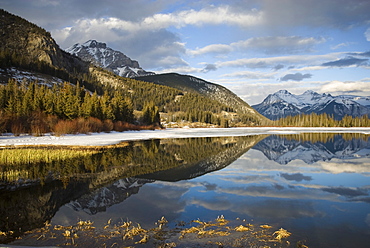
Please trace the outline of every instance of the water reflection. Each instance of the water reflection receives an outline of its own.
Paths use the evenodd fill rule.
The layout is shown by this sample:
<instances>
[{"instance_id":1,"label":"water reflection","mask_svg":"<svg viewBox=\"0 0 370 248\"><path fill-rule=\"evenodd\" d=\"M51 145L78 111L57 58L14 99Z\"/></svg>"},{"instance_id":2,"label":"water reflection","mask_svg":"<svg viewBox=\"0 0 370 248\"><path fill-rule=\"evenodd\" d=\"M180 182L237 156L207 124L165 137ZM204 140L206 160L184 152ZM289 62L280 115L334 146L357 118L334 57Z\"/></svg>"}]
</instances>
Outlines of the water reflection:
<instances>
[{"instance_id":1,"label":"water reflection","mask_svg":"<svg viewBox=\"0 0 370 248\"><path fill-rule=\"evenodd\" d=\"M312 164L318 161L328 161L332 159L349 159L362 157L366 157L366 149L370 146L366 136L358 135L351 135L345 134L341 135L335 134L309 133L311 134L292 135L278 136L274 135L267 138L260 142L253 148L260 151L270 160L272 160L280 164L287 164L294 160L301 160L308 164ZM358 151L364 151L361 153Z\"/></svg>"},{"instance_id":2,"label":"water reflection","mask_svg":"<svg viewBox=\"0 0 370 248\"><path fill-rule=\"evenodd\" d=\"M106 211L110 206L122 202L131 195L137 193L140 187L153 180L137 179L130 179L131 177L175 168L181 173L173 173L180 178L172 178L176 180L190 178L223 168L244 153L262 137L254 136L248 137L234 137L183 139L153 140L123 143L109 148L91 148L95 150L87 155L81 154L79 150L69 149L70 154L63 157L47 156L52 158L32 158L32 163L23 159L16 159L10 164L4 155L6 161L0 161L1 168L0 173L0 231L13 231L15 236L19 235L25 231L42 226L45 222L50 220L60 207L69 202L68 206L75 210L83 210L87 213L92 214ZM28 157L30 153L37 153L39 148L30 151L26 149L17 149L20 158ZM0 150L6 154L9 150ZM50 154L55 150L51 149Z\"/></svg>"},{"instance_id":3,"label":"water reflection","mask_svg":"<svg viewBox=\"0 0 370 248\"><path fill-rule=\"evenodd\" d=\"M229 219L241 218L259 224L267 223L278 228L283 227L294 234L293 240L307 240L308 247L366 247L370 241L370 182L370 143L367 136L330 134L306 134L263 137L259 136L154 140L140 143L133 142L119 148L109 149L96 153L97 164L89 167L96 168L94 172L88 171L81 165L82 173L70 177L68 182L57 180L31 186L28 190L21 188L4 191L0 194L2 216L17 206L21 206L21 210L7 215L13 222L17 215L25 217L23 223L14 224L12 228L23 226L32 229L32 225L24 225L30 221L30 212L40 227L45 220L52 220L53 224L72 225L79 219L95 221L94 224L103 226L110 218L114 224L127 219L149 227L163 215L172 223L196 219L211 220L222 214ZM11 222L5 219L9 226Z\"/></svg>"}]
</instances>

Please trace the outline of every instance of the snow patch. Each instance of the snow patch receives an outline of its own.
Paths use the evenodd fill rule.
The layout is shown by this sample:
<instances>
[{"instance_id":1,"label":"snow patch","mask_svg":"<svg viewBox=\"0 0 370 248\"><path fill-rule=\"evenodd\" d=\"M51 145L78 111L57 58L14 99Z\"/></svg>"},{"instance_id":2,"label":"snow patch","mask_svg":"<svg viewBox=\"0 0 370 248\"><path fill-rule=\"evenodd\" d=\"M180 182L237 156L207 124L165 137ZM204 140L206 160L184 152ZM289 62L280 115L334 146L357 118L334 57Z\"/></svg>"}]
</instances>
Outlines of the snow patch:
<instances>
[{"instance_id":1,"label":"snow patch","mask_svg":"<svg viewBox=\"0 0 370 248\"><path fill-rule=\"evenodd\" d=\"M44 136L36 137L28 135L16 136L9 135L5 136L0 136L0 147L27 145L63 145L86 146L100 146L116 144L123 141L142 140L154 139L175 138L213 137L239 136L243 136L267 134L288 134L311 133L355 133L370 134L370 128L287 128L282 128L260 127L257 128L250 127L246 128L178 128L159 130L129 131L125 132L95 133L88 135L83 134L75 135L67 135L58 137L48 134Z\"/></svg>"}]
</instances>

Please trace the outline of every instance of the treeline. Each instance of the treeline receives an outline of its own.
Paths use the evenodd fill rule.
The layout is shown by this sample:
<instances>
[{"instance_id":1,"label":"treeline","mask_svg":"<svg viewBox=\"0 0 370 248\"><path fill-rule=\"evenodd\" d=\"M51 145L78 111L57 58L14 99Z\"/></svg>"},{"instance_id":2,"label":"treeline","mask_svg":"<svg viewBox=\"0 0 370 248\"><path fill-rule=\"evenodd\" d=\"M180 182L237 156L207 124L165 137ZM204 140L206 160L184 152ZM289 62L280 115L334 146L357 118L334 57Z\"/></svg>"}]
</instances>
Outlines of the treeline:
<instances>
[{"instance_id":1,"label":"treeline","mask_svg":"<svg viewBox=\"0 0 370 248\"><path fill-rule=\"evenodd\" d=\"M68 83L60 85L54 84L51 88L43 84L39 84L36 82L24 82L20 83L15 80L9 80L8 84L4 85L0 85L0 132L27 133L39 134L52 131L61 134L66 133L108 131L114 130L121 131L129 126L125 123L132 123L135 121L132 104L130 98L124 98L118 91L110 96L107 92L100 97L96 92L91 93L82 87ZM145 124L149 125L154 123L150 120L155 120L158 124L158 110L148 103L145 110L146 119Z\"/></svg>"},{"instance_id":2,"label":"treeline","mask_svg":"<svg viewBox=\"0 0 370 248\"><path fill-rule=\"evenodd\" d=\"M280 119L273 122L275 126L292 127L370 127L370 121L368 116L364 115L360 117L345 116L340 120L335 120L334 117L325 113L319 115L315 113L308 114L310 115L304 114L293 116L289 116Z\"/></svg>"}]
</instances>

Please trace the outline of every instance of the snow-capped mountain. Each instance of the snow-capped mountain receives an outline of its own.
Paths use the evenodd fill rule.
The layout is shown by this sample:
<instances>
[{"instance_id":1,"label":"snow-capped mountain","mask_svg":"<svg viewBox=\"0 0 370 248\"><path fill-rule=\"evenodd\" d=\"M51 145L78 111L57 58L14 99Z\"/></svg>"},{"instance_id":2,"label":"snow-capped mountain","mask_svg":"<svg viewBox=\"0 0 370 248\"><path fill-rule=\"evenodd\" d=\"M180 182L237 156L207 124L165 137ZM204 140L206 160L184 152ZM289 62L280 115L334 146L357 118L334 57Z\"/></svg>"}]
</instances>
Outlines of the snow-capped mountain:
<instances>
[{"instance_id":1,"label":"snow-capped mountain","mask_svg":"<svg viewBox=\"0 0 370 248\"><path fill-rule=\"evenodd\" d=\"M110 70L116 74L123 77L129 77L131 78L139 76L151 75L155 73L151 72L148 72L142 69L137 61L131 59L121 52L112 49L108 47L105 43L99 42L95 40L90 40L82 44L78 43L66 49L67 52L79 57L83 60L92 63L97 66Z\"/></svg>"},{"instance_id":2,"label":"snow-capped mountain","mask_svg":"<svg viewBox=\"0 0 370 248\"><path fill-rule=\"evenodd\" d=\"M350 95L345 95L333 96L330 94L321 94L309 90L300 95L296 95L291 93L286 90L281 90L273 94L267 96L262 103L251 106L263 115L273 120L276 120L288 116L292 116L300 114L307 114L314 113L321 114L325 113L331 115L337 120L341 119L346 115L357 117L365 115L370 115L370 97L365 97Z\"/></svg>"}]
</instances>

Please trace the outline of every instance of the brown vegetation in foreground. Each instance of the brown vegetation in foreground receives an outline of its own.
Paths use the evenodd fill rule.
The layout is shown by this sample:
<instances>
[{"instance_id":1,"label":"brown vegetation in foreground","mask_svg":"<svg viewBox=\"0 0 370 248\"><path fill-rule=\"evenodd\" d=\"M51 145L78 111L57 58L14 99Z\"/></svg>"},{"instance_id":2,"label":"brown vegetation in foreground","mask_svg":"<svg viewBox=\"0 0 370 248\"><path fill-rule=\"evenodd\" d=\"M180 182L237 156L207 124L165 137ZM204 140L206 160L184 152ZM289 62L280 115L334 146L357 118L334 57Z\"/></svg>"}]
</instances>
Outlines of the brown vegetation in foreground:
<instances>
[{"instance_id":1,"label":"brown vegetation in foreground","mask_svg":"<svg viewBox=\"0 0 370 248\"><path fill-rule=\"evenodd\" d=\"M251 224L239 219L232 221L226 220L222 215L214 221L206 222L198 220L191 221L190 223L179 222L174 229L167 226L168 221L163 217L155 223L156 227L149 229L145 229L139 224L135 224L128 220L114 225L109 220L105 226L100 228L94 227L93 222L79 220L76 225L70 226L52 225L47 223L44 227L30 232L13 243L15 245L34 245L46 246L54 245L59 246L126 247L231 247L289 247L291 243L287 240L292 234L283 228L273 231L273 226ZM297 247L309 248L298 241Z\"/></svg>"},{"instance_id":2,"label":"brown vegetation in foreground","mask_svg":"<svg viewBox=\"0 0 370 248\"><path fill-rule=\"evenodd\" d=\"M0 121L0 133L5 131L12 133L16 136L23 134L30 134L36 136L41 136L46 133L52 133L57 136L68 134L87 134L97 132L107 132L116 131L120 132L132 130L152 130L160 128L159 126L154 124L150 125L138 125L121 121L113 121L109 119L103 121L97 118L93 117L84 118L82 117L70 120L58 119L58 117L38 112L32 115L19 117L6 115L0 116L3 117Z\"/></svg>"}]
</instances>

